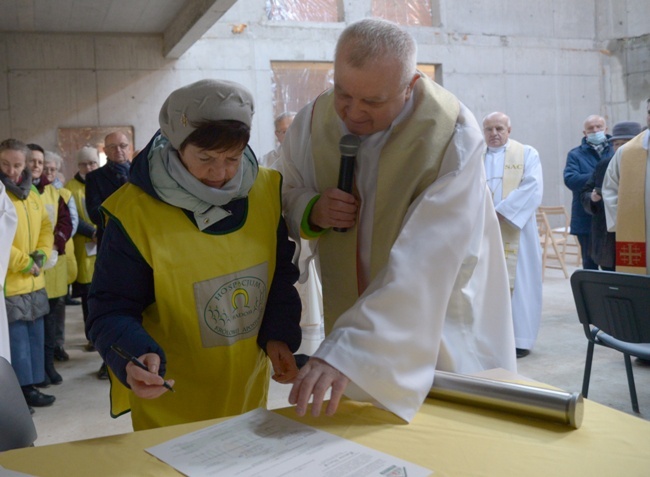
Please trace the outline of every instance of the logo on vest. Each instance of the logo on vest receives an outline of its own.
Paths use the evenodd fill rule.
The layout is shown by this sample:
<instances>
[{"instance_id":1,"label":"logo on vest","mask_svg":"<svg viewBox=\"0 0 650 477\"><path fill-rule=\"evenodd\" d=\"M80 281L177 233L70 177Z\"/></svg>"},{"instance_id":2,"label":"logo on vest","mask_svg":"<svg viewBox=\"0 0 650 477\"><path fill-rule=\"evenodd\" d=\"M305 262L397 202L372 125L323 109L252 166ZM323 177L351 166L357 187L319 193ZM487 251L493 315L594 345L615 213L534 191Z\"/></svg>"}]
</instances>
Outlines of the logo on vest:
<instances>
[{"instance_id":1,"label":"logo on vest","mask_svg":"<svg viewBox=\"0 0 650 477\"><path fill-rule=\"evenodd\" d=\"M223 277L214 278L194 285L200 324L202 342L205 347L230 345L240 340L256 336L260 326L267 297L266 270L266 263L253 268Z\"/></svg>"}]
</instances>

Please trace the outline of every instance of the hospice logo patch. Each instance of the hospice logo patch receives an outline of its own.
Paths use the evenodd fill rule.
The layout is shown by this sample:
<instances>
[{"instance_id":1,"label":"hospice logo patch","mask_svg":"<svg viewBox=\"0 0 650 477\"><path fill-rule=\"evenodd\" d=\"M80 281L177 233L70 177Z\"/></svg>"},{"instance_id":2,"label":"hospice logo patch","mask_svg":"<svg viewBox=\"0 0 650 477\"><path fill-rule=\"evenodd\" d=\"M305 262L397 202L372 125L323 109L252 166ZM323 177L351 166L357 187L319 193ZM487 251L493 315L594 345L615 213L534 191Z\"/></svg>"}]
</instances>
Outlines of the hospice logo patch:
<instances>
[{"instance_id":1,"label":"hospice logo patch","mask_svg":"<svg viewBox=\"0 0 650 477\"><path fill-rule=\"evenodd\" d=\"M266 272L268 264L265 263L240 272L235 275L231 274L225 277L219 277L194 284L202 340L205 347L229 345L239 340L248 338L256 335L260 326L267 297Z\"/></svg>"}]
</instances>

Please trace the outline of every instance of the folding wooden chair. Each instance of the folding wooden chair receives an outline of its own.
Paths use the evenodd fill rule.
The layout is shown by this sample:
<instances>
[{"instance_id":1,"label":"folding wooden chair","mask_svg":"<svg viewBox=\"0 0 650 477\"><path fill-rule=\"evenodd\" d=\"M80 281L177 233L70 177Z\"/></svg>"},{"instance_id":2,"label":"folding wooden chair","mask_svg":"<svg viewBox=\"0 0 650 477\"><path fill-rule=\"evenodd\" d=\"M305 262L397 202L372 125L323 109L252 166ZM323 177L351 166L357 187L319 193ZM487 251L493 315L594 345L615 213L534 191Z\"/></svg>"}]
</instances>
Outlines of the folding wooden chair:
<instances>
[{"instance_id":1,"label":"folding wooden chair","mask_svg":"<svg viewBox=\"0 0 650 477\"><path fill-rule=\"evenodd\" d=\"M544 213L549 217L555 215L559 216L558 218L561 225L553 227L551 230L553 234L563 240L562 248L563 257L566 264L567 262L567 255L575 256L575 265L579 268L582 264L582 257L580 245L576 236L570 234L570 218L564 206L540 206L539 210ZM553 226L555 223L552 218L549 218L549 223Z\"/></svg>"},{"instance_id":2,"label":"folding wooden chair","mask_svg":"<svg viewBox=\"0 0 650 477\"><path fill-rule=\"evenodd\" d=\"M549 220L549 215L560 213L566 213L561 205L560 207L540 207L536 213L536 217L542 250L542 278L545 279L545 272L547 268L558 269L562 270L566 278L570 278L566 267L565 258L566 244L567 238L565 235L554 233Z\"/></svg>"}]
</instances>

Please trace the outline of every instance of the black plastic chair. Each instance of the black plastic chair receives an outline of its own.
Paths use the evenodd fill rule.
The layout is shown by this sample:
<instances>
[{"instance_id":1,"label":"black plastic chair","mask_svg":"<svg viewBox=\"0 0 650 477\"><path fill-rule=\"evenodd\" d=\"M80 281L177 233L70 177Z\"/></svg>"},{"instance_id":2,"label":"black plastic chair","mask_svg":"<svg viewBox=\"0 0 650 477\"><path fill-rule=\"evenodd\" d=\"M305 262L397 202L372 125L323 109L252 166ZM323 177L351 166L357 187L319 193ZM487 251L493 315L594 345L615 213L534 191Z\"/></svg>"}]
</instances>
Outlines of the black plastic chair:
<instances>
[{"instance_id":1,"label":"black plastic chair","mask_svg":"<svg viewBox=\"0 0 650 477\"><path fill-rule=\"evenodd\" d=\"M588 344L583 382L582 394L586 399L588 391L594 347L597 344L616 350L623 353L633 411L639 413L639 409L631 361L631 355L650 361L650 276L592 270L576 270L571 277L571 284L579 319L583 325Z\"/></svg>"},{"instance_id":2,"label":"black plastic chair","mask_svg":"<svg viewBox=\"0 0 650 477\"><path fill-rule=\"evenodd\" d=\"M32 417L15 373L10 363L4 358L0 356L0 451L32 446L37 437L37 434Z\"/></svg>"}]
</instances>

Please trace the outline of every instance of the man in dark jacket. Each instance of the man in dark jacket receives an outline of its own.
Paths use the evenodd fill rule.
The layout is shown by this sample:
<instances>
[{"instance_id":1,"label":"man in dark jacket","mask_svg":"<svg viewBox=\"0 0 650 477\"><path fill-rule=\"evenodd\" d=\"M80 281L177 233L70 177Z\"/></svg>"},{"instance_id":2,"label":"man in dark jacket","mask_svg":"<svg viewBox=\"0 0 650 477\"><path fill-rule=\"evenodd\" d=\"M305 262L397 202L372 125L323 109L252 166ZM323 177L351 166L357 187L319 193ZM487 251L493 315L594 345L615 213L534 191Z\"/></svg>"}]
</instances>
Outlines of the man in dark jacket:
<instances>
[{"instance_id":1,"label":"man in dark jacket","mask_svg":"<svg viewBox=\"0 0 650 477\"><path fill-rule=\"evenodd\" d=\"M598 265L594 262L589 253L591 246L591 215L584 210L580 198L580 194L587 181L590 179L597 164L602 160L611 158L613 154L613 149L609 141L605 119L597 115L590 115L584 122L583 138L580 146L576 147L569 151L564 172L564 183L573 193L570 229L571 235L576 235L581 246L583 269L598 269Z\"/></svg>"},{"instance_id":2,"label":"man in dark jacket","mask_svg":"<svg viewBox=\"0 0 650 477\"><path fill-rule=\"evenodd\" d=\"M132 146L126 134L120 131L116 131L107 135L104 142L104 150L107 157L107 163L100 168L87 174L86 179L86 204L90 218L98 228L97 232L98 250L104 227L99 207L109 196L127 182L133 153Z\"/></svg>"},{"instance_id":3,"label":"man in dark jacket","mask_svg":"<svg viewBox=\"0 0 650 477\"><path fill-rule=\"evenodd\" d=\"M597 164L591 177L581 191L581 199L583 207L592 216L591 241L590 257L604 270L615 271L615 233L607 231L607 227L601 189L604 177L611 158L602 160ZM640 133L643 127L637 122L625 121L614 124L610 141L614 152L621 146Z\"/></svg>"},{"instance_id":4,"label":"man in dark jacket","mask_svg":"<svg viewBox=\"0 0 650 477\"><path fill-rule=\"evenodd\" d=\"M88 173L86 177L86 205L89 217L97 227L96 237L98 250L103 235L104 225L100 209L101 204L112 194L128 181L129 174L133 151L131 143L126 134L120 131L115 131L106 136L104 142L104 150L107 157L107 163L100 168ZM106 366L104 362L96 375L100 379L108 379ZM86 346L86 350L90 351L94 349L90 340Z\"/></svg>"}]
</instances>

